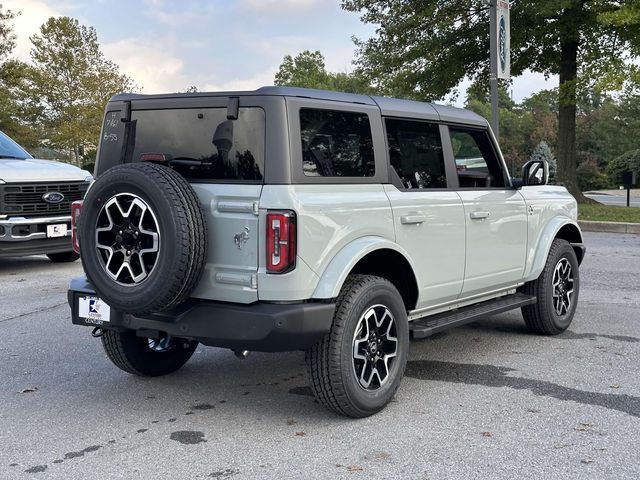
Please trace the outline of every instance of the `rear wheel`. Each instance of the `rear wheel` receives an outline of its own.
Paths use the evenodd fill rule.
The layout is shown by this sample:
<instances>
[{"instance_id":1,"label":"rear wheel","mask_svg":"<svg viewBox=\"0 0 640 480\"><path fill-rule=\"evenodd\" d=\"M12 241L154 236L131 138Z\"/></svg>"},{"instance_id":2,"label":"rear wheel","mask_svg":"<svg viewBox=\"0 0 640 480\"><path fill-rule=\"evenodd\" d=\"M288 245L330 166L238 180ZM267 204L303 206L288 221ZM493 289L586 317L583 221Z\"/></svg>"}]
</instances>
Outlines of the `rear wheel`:
<instances>
[{"instance_id":1,"label":"rear wheel","mask_svg":"<svg viewBox=\"0 0 640 480\"><path fill-rule=\"evenodd\" d=\"M69 251L71 252L51 253L46 255L52 262L57 263L66 263L73 262L79 259L81 257L73 251Z\"/></svg>"},{"instance_id":2,"label":"rear wheel","mask_svg":"<svg viewBox=\"0 0 640 480\"><path fill-rule=\"evenodd\" d=\"M537 297L537 303L522 308L523 317L528 328L533 332L549 335L554 335L564 332L570 325L574 316L578 300L580 283L578 260L574 250L566 240L555 239L552 244L543 271L537 280L527 283L523 288L523 292Z\"/></svg>"},{"instance_id":3,"label":"rear wheel","mask_svg":"<svg viewBox=\"0 0 640 480\"><path fill-rule=\"evenodd\" d=\"M101 337L105 352L114 365L128 373L140 376L161 376L177 371L191 358L199 342L165 336L158 339L154 339L137 336L135 331L128 331L120 332L107 329Z\"/></svg>"},{"instance_id":4,"label":"rear wheel","mask_svg":"<svg viewBox=\"0 0 640 480\"><path fill-rule=\"evenodd\" d=\"M307 352L306 359L315 396L325 407L337 413L356 418L369 416L383 409L391 400L399 387L406 366L409 343L408 323L404 303L397 289L387 280L379 277L366 275L352 275L347 279L338 299L331 331Z\"/></svg>"}]
</instances>

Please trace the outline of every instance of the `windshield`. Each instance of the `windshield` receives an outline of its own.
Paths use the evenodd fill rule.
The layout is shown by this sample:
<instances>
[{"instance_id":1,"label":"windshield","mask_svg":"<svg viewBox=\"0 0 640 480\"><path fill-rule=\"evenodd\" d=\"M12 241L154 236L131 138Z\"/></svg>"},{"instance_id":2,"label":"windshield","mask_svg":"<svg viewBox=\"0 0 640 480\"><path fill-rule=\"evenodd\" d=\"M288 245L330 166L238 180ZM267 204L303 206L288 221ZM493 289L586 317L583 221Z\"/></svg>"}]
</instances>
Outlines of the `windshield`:
<instances>
[{"instance_id":1,"label":"windshield","mask_svg":"<svg viewBox=\"0 0 640 480\"><path fill-rule=\"evenodd\" d=\"M14 158L19 159L34 158L29 154L19 145L6 135L0 131L0 159L5 158Z\"/></svg>"}]
</instances>

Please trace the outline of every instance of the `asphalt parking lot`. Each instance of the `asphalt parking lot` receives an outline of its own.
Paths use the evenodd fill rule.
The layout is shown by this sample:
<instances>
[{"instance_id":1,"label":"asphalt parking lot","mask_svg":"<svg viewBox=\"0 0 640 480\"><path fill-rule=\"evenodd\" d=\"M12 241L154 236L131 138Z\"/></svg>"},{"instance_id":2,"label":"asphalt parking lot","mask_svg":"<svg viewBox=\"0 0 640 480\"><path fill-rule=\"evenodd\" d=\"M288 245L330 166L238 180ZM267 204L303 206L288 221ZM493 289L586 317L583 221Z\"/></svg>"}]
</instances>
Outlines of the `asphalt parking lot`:
<instances>
[{"instance_id":1,"label":"asphalt parking lot","mask_svg":"<svg viewBox=\"0 0 640 480\"><path fill-rule=\"evenodd\" d=\"M640 479L640 279L640 236L586 233L588 255L583 265L580 306L570 331L552 339L526 333L519 311L501 315L413 344L406 376L394 402L382 414L356 421L334 416L315 403L308 390L303 353L253 354L241 362L228 351L201 347L181 372L162 378L144 379L127 375L108 363L98 339L91 338L90 329L71 325L65 295L68 278L81 273L80 265L53 265L44 256L0 261L0 479L69 479L332 478L475 479L479 478Z\"/></svg>"}]
</instances>

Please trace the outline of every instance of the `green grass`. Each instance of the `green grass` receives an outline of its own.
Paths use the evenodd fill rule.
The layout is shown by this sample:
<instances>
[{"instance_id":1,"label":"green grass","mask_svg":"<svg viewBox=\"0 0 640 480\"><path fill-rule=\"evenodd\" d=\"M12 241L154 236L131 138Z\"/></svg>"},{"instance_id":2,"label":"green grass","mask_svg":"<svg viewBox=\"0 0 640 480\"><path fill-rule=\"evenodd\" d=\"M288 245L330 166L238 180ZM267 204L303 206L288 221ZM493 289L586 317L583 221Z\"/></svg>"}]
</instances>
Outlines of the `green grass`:
<instances>
[{"instance_id":1,"label":"green grass","mask_svg":"<svg viewBox=\"0 0 640 480\"><path fill-rule=\"evenodd\" d=\"M636 207L609 206L605 205L586 204L579 204L579 220L600 221L620 222L633 223L640 223L640 208Z\"/></svg>"}]
</instances>

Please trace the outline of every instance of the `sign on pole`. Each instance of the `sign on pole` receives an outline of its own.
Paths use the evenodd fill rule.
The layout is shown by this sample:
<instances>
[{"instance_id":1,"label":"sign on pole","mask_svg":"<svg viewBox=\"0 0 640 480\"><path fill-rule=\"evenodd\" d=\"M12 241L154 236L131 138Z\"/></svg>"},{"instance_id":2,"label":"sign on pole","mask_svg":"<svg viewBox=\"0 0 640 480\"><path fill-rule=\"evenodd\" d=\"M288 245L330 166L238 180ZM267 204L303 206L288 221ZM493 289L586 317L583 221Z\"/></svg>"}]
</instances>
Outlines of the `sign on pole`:
<instances>
[{"instance_id":1,"label":"sign on pole","mask_svg":"<svg viewBox=\"0 0 640 480\"><path fill-rule=\"evenodd\" d=\"M496 74L497 78L510 80L510 5L508 0L496 0L496 7L495 11L496 19L496 27L495 35L497 35L495 43L497 50Z\"/></svg>"},{"instance_id":2,"label":"sign on pole","mask_svg":"<svg viewBox=\"0 0 640 480\"><path fill-rule=\"evenodd\" d=\"M492 113L492 129L497 139L499 139L499 80L502 79L510 80L510 5L509 0L485 0L490 6L490 78Z\"/></svg>"}]
</instances>

